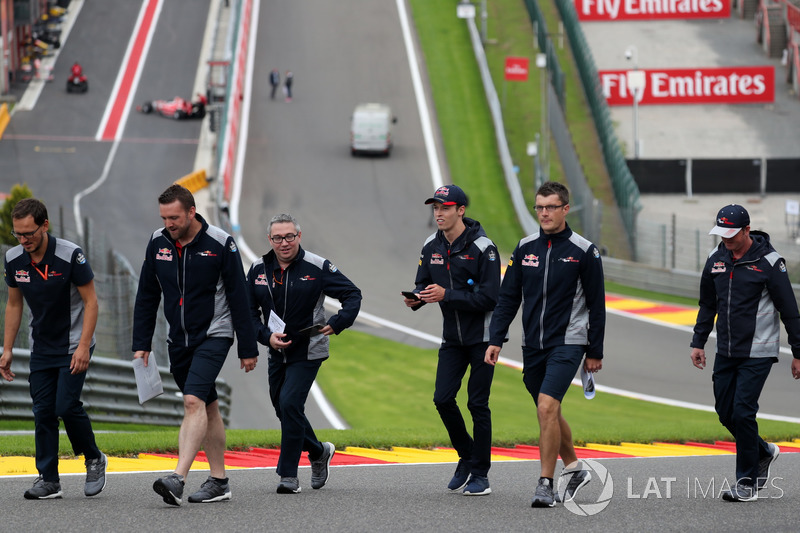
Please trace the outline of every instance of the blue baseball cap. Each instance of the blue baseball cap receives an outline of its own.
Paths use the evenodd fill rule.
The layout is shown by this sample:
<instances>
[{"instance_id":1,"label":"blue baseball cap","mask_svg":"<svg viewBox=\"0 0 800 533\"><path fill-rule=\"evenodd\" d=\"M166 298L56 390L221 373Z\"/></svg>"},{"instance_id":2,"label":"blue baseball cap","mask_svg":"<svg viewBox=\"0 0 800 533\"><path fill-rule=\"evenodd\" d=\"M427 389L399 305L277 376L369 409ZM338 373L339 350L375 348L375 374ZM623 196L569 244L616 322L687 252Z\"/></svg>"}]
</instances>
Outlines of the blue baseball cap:
<instances>
[{"instance_id":1,"label":"blue baseball cap","mask_svg":"<svg viewBox=\"0 0 800 533\"><path fill-rule=\"evenodd\" d=\"M425 201L425 205L437 202L443 205L468 205L468 199L465 193L460 187L451 184L439 187L435 192L433 197L429 198Z\"/></svg>"},{"instance_id":2,"label":"blue baseball cap","mask_svg":"<svg viewBox=\"0 0 800 533\"><path fill-rule=\"evenodd\" d=\"M746 209L739 205L735 204L731 204L722 208L718 213L716 219L716 225L709 231L709 235L718 235L724 238L731 238L738 234L741 229L750 225L750 218Z\"/></svg>"}]
</instances>

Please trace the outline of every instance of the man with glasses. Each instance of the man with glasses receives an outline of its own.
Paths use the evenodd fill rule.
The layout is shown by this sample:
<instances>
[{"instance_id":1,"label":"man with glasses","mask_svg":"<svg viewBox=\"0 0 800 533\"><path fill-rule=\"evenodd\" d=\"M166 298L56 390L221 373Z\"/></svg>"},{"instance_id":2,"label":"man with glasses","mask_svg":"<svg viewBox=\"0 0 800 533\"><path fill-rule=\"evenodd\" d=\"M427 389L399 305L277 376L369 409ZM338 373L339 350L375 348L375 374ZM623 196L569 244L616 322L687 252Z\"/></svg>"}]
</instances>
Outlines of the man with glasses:
<instances>
[{"instance_id":1,"label":"man with glasses","mask_svg":"<svg viewBox=\"0 0 800 533\"><path fill-rule=\"evenodd\" d=\"M445 185L437 189L424 203L433 206L433 214L438 230L426 240L421 252L413 294L404 295L404 304L415 311L428 303L438 303L442 314L443 330L437 366L433 401L459 458L454 474L447 489L469 496L487 495L491 493L488 472L491 466L491 449L492 431L489 399L494 367L483 362L488 340L488 324L497 301L500 279L500 262L496 246L488 237L478 221L464 217L469 200L463 190L455 185ZM473 419L473 435L469 434L456 398L468 367L470 371L467 406Z\"/></svg>"},{"instance_id":2,"label":"man with glasses","mask_svg":"<svg viewBox=\"0 0 800 533\"><path fill-rule=\"evenodd\" d=\"M541 473L532 502L532 507L553 507L558 499L553 491L556 462L559 455L565 465L560 477L565 485L564 493L557 495L565 501L571 500L580 488L590 481L591 475L578 460L574 448L570 426L561 414L561 402L582 361L584 371L591 373L599 371L602 367L605 315L604 279L600 255L595 245L571 230L565 219L569 209L569 192L565 186L556 182L546 182L537 190L535 209L539 218L540 231L522 239L511 256L500 291L499 301L491 322L489 346L485 358L487 363L495 364L519 306L523 305L523 380L536 405L540 431L540 449Z\"/></svg>"},{"instance_id":3,"label":"man with glasses","mask_svg":"<svg viewBox=\"0 0 800 533\"><path fill-rule=\"evenodd\" d=\"M256 368L258 349L254 330L248 316L249 300L240 254L233 238L218 227L210 225L197 213L194 198L189 190L174 183L158 197L159 209L164 227L155 231L150 237L141 271L134 311L133 344L134 358L143 358L147 367L160 302L163 294L164 313L169 326L167 342L171 373L183 395L184 415L179 435L178 463L174 472L155 481L152 488L168 504L178 506L182 501L185 479L201 445L209 461L210 474L200 489L188 497L190 503L206 503L232 499L224 462L225 434L215 382L232 345L235 331L241 368L248 372Z\"/></svg>"},{"instance_id":4,"label":"man with glasses","mask_svg":"<svg viewBox=\"0 0 800 533\"><path fill-rule=\"evenodd\" d=\"M269 348L268 377L271 401L281 424L281 447L276 473L280 476L277 494L293 494L301 492L298 476L298 465L302 452L307 452L311 467L311 487L320 490L328 481L330 463L336 449L331 442L319 442L305 414L305 402L322 363L329 355L329 335L340 333L354 323L360 309L361 291L328 260L301 248L302 231L299 224L291 215L281 214L271 218L268 234L272 250L254 262L247 275L250 296L252 321L257 331L258 341ZM342 304L339 312L326 319L323 305L325 296L337 299Z\"/></svg>"},{"instance_id":5,"label":"man with glasses","mask_svg":"<svg viewBox=\"0 0 800 533\"><path fill-rule=\"evenodd\" d=\"M62 420L75 455L84 455L87 474L84 490L85 496L95 496L105 488L107 457L97 447L91 423L80 398L95 341L94 334L98 316L98 305L93 279L93 273L81 249L76 244L48 235L49 224L47 209L40 200L29 198L19 201L11 212L13 234L20 243L5 254L5 280L8 287L8 299L5 312L5 331L3 353L0 359L0 376L10 382L16 376L11 370L13 346L21 324L24 299L30 310L30 373L28 378L34 413L36 466L39 474L32 488L24 492L25 499L53 499L63 497L58 470L59 446L59 417Z\"/></svg>"}]
</instances>

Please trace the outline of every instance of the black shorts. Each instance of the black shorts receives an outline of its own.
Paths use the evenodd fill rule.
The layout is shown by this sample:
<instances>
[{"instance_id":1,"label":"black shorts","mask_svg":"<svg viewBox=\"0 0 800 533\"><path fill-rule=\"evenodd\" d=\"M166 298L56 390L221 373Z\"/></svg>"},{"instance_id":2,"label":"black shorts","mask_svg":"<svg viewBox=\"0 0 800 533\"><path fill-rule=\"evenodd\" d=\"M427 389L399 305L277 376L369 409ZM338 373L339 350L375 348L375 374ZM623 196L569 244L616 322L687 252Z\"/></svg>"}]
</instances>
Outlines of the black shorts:
<instances>
[{"instance_id":1,"label":"black shorts","mask_svg":"<svg viewBox=\"0 0 800 533\"><path fill-rule=\"evenodd\" d=\"M537 404L539 394L545 394L561 401L566 393L581 363L586 347L582 345L565 345L543 350L530 350L523 347L523 382Z\"/></svg>"},{"instance_id":2,"label":"black shorts","mask_svg":"<svg viewBox=\"0 0 800 533\"><path fill-rule=\"evenodd\" d=\"M212 337L205 340L198 346L191 348L169 345L170 370L177 385L184 395L192 395L204 400L207 406L218 399L215 383L233 342L232 338L218 337Z\"/></svg>"}]
</instances>

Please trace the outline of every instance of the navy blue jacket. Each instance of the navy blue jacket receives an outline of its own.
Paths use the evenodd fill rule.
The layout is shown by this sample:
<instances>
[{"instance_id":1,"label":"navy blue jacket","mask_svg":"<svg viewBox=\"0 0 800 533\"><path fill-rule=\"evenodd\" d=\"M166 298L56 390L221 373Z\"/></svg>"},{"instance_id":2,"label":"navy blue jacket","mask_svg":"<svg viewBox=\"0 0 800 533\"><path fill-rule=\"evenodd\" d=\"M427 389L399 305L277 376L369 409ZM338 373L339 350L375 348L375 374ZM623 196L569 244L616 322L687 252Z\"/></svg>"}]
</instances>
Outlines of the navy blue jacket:
<instances>
[{"instance_id":1,"label":"navy blue jacket","mask_svg":"<svg viewBox=\"0 0 800 533\"><path fill-rule=\"evenodd\" d=\"M570 229L568 225L563 231L555 234L535 233L520 240L510 259L500 291L500 295L490 328L490 345L501 346L506 339L509 327L521 303L523 307L523 346L535 349L546 349L566 345L586 345L586 357L602 360L606 312L603 271L600 255L595 245Z\"/></svg>"},{"instance_id":2,"label":"navy blue jacket","mask_svg":"<svg viewBox=\"0 0 800 533\"><path fill-rule=\"evenodd\" d=\"M500 280L500 261L496 246L486 235L479 222L466 217L462 219L467 229L450 245L440 229L427 239L421 251L415 283L415 292L419 292L432 283L445 288L445 297L439 304L443 317L443 343L468 346L488 341L490 319L497 302ZM411 309L418 310L422 305Z\"/></svg>"},{"instance_id":3,"label":"navy blue jacket","mask_svg":"<svg viewBox=\"0 0 800 533\"><path fill-rule=\"evenodd\" d=\"M359 312L362 298L360 290L328 260L299 248L298 255L292 263L282 272L274 251L270 251L252 264L247 276L251 304L250 319L256 330L259 342L269 347L270 356L286 362L325 359L329 356L329 337L319 334L305 335L300 331L314 325L318 326L331 325L336 335L353 324ZM273 331L268 326L271 311L275 312L285 324L286 340L291 340L293 344L282 350L275 350L268 342ZM323 306L326 295L341 301L341 310L326 321Z\"/></svg>"},{"instance_id":4,"label":"navy blue jacket","mask_svg":"<svg viewBox=\"0 0 800 533\"><path fill-rule=\"evenodd\" d=\"M77 288L93 281L93 273L81 249L74 243L48 235L47 248L41 262L34 267L29 253L20 245L14 246L5 253L5 280L8 287L19 288L31 311L29 334L29 345L32 353L36 355L64 356L73 354L78 347L83 329L84 305ZM93 336L91 345L96 344Z\"/></svg>"},{"instance_id":5,"label":"navy blue jacket","mask_svg":"<svg viewBox=\"0 0 800 533\"><path fill-rule=\"evenodd\" d=\"M716 315L717 341L716 354L737 358L777 357L780 349L780 330L779 317L784 323L794 358L800 358L800 315L783 259L770 243L768 234L758 231L751 231L752 245L742 258L733 262L732 254L722 243L709 254L701 276L699 310L690 347L703 348L713 328Z\"/></svg>"},{"instance_id":6,"label":"navy blue jacket","mask_svg":"<svg viewBox=\"0 0 800 533\"><path fill-rule=\"evenodd\" d=\"M218 227L209 225L200 215L196 214L203 227L191 242L184 246L180 254L166 229L156 230L150 238L140 276L134 311L133 338L133 351L150 351L162 291L164 296L164 313L169 325L168 343L193 349L209 337L233 338L236 332L239 359L259 356L255 333L249 317L249 298L240 255L233 238Z\"/></svg>"}]
</instances>

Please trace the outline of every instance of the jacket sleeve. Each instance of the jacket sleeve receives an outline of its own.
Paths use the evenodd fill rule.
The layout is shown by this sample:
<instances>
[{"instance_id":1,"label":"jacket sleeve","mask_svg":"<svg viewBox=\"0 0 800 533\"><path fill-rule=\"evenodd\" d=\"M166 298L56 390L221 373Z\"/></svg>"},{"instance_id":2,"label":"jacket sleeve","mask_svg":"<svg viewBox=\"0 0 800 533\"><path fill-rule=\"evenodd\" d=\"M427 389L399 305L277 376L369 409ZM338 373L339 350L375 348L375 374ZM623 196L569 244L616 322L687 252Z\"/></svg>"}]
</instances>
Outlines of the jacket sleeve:
<instances>
[{"instance_id":1,"label":"jacket sleeve","mask_svg":"<svg viewBox=\"0 0 800 533\"><path fill-rule=\"evenodd\" d=\"M428 250L429 248L426 244L421 251L415 280L415 287L414 292L418 293L425 289L427 286L431 284L432 280L429 269L430 260ZM412 311L417 311L426 305L426 302L421 302L421 304L411 308Z\"/></svg>"},{"instance_id":2,"label":"jacket sleeve","mask_svg":"<svg viewBox=\"0 0 800 533\"><path fill-rule=\"evenodd\" d=\"M256 332L257 340L261 344L269 347L269 340L271 333L268 327L269 310L262 307L262 303L258 301L255 289L255 279L257 275L255 271L255 263L250 268L246 277L249 294L250 313L251 321ZM263 321L262 318L262 309L263 311Z\"/></svg>"},{"instance_id":3,"label":"jacket sleeve","mask_svg":"<svg viewBox=\"0 0 800 533\"><path fill-rule=\"evenodd\" d=\"M161 299L161 287L157 277L153 256L154 240L151 238L147 246L140 274L134 309L132 344L132 351L152 351L152 342L158 310Z\"/></svg>"},{"instance_id":4,"label":"jacket sleeve","mask_svg":"<svg viewBox=\"0 0 800 533\"><path fill-rule=\"evenodd\" d=\"M786 268L784 259L780 258L773 266L767 281L767 289L785 327L792 352L794 358L800 359L800 313Z\"/></svg>"},{"instance_id":5,"label":"jacket sleeve","mask_svg":"<svg viewBox=\"0 0 800 533\"><path fill-rule=\"evenodd\" d=\"M708 259L701 275L700 286L699 307L693 337L689 347L704 349L705 345L714 325L714 320L717 314L716 299L716 291L713 279L710 272L710 265L713 259Z\"/></svg>"},{"instance_id":6,"label":"jacket sleeve","mask_svg":"<svg viewBox=\"0 0 800 533\"><path fill-rule=\"evenodd\" d=\"M478 278L476 281L478 290L464 290L446 289L444 301L448 302L453 308L460 310L486 312L491 311L496 307L500 285L500 267L499 256L495 245L491 244L480 253Z\"/></svg>"},{"instance_id":7,"label":"jacket sleeve","mask_svg":"<svg viewBox=\"0 0 800 533\"><path fill-rule=\"evenodd\" d=\"M522 300L522 278L519 260L520 252L518 244L511 256L501 285L499 290L498 301L491 318L489 333L489 345L502 346L507 339L509 327L516 315Z\"/></svg>"},{"instance_id":8,"label":"jacket sleeve","mask_svg":"<svg viewBox=\"0 0 800 533\"><path fill-rule=\"evenodd\" d=\"M355 321L359 312L362 298L360 289L356 286L329 261L325 260L323 267L323 293L327 296L337 299L341 304L341 309L327 321L336 334L351 326Z\"/></svg>"},{"instance_id":9,"label":"jacket sleeve","mask_svg":"<svg viewBox=\"0 0 800 533\"><path fill-rule=\"evenodd\" d=\"M258 356L258 350L255 331L250 314L250 299L240 254L233 238L228 236L223 253L222 270L221 274L225 288L226 295L228 300L233 326L236 333L238 353L239 358L252 358Z\"/></svg>"},{"instance_id":10,"label":"jacket sleeve","mask_svg":"<svg viewBox=\"0 0 800 533\"><path fill-rule=\"evenodd\" d=\"M606 320L604 278L601 256L593 243L584 256L584 263L581 270L581 279L589 315L589 326L588 337L589 343L586 356L595 359L602 359L603 355L605 324Z\"/></svg>"}]
</instances>

